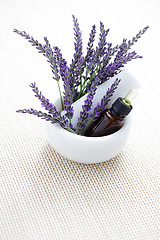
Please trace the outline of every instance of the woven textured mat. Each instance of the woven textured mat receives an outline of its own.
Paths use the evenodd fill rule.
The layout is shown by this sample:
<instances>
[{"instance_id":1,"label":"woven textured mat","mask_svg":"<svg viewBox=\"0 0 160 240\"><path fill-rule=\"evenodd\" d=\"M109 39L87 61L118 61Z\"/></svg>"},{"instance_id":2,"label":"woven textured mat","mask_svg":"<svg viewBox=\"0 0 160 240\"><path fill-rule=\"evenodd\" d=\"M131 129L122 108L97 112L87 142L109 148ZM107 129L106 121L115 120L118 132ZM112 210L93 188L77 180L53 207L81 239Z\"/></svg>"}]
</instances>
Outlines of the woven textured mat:
<instances>
[{"instance_id":1,"label":"woven textured mat","mask_svg":"<svg viewBox=\"0 0 160 240\"><path fill-rule=\"evenodd\" d=\"M147 239L156 240L160 239L159 231L158 196L159 192L158 185L159 158L160 152L160 136L159 125L154 123L159 121L159 116L152 117L155 111L149 113L145 104L145 97L140 97L140 103L136 108L134 112L133 127L127 144L123 151L116 157L107 162L93 165L78 164L62 157L48 145L45 134L45 124L44 120L39 119L34 116L19 114L15 112L25 95L19 95L20 91L17 86L11 86L9 91L7 83L1 82L1 91L0 98L1 106L0 125L0 140L1 176L1 200L0 204L1 210L0 239L5 240L24 240L28 239L49 240L69 240L76 239L80 240L115 239L134 240ZM29 99L24 99L25 106L32 106Z\"/></svg>"}]
</instances>

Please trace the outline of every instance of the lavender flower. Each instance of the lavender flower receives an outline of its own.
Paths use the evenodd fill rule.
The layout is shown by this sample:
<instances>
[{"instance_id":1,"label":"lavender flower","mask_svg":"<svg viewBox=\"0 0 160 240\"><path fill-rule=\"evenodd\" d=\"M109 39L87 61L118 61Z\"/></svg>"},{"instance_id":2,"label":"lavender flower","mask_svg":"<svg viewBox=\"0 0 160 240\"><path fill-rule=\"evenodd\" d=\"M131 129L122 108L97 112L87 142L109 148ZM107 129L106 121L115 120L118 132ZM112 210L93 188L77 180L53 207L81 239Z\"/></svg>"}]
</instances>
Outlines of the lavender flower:
<instances>
[{"instance_id":1,"label":"lavender flower","mask_svg":"<svg viewBox=\"0 0 160 240\"><path fill-rule=\"evenodd\" d=\"M63 94L63 99L64 109L66 112L65 116L70 120L72 119L74 111L73 108L73 106L71 106L73 102L73 94L70 83L70 76L71 74L68 69L66 60L64 59L63 58L60 49L58 47L54 47L55 54L56 58L57 64L59 67L60 74L62 78L63 82L64 91Z\"/></svg>"},{"instance_id":2,"label":"lavender flower","mask_svg":"<svg viewBox=\"0 0 160 240\"><path fill-rule=\"evenodd\" d=\"M42 44L41 44L31 36L24 31L20 31L16 29L14 29L14 32L20 35L29 41L32 45L33 46L35 46L39 51L39 53L45 53L45 49L43 48Z\"/></svg>"},{"instance_id":3,"label":"lavender flower","mask_svg":"<svg viewBox=\"0 0 160 240\"><path fill-rule=\"evenodd\" d=\"M60 120L56 118L49 114L47 114L43 112L35 110L31 108L30 109L26 109L18 110L15 112L22 113L27 113L32 114L36 116L46 120L47 121L51 121L52 124L57 123L59 123L62 127L67 129L67 126L64 119L62 120L64 121L58 121Z\"/></svg>"},{"instance_id":4,"label":"lavender flower","mask_svg":"<svg viewBox=\"0 0 160 240\"><path fill-rule=\"evenodd\" d=\"M140 30L138 34L136 34L136 36L131 39L133 40L129 40L127 46L128 49L130 49L133 44L138 41L139 37L140 39L142 35L146 32L149 27L150 26L146 26L146 27L141 30Z\"/></svg>"},{"instance_id":5,"label":"lavender flower","mask_svg":"<svg viewBox=\"0 0 160 240\"><path fill-rule=\"evenodd\" d=\"M15 29L14 28L14 32L22 36L29 41L32 45L32 46L36 46L36 47L39 51L39 53L43 53L43 54L47 59L47 60L50 64L50 66L54 75L53 80L54 78L57 82L60 96L61 100L62 110L64 107L61 92L59 82L60 78L58 69L57 64L56 57L55 57L50 44L47 38L48 37L44 37L44 40L46 44L44 45L41 44L36 40L24 31L19 31Z\"/></svg>"},{"instance_id":6,"label":"lavender flower","mask_svg":"<svg viewBox=\"0 0 160 240\"><path fill-rule=\"evenodd\" d=\"M104 25L101 21L100 23L100 35L98 45L96 48L95 55L96 59L97 60L95 61L100 63L101 57L103 57L104 53L105 55L106 49L106 43L107 45L106 38L107 34L108 36L109 29L105 30L104 27Z\"/></svg>"},{"instance_id":7,"label":"lavender flower","mask_svg":"<svg viewBox=\"0 0 160 240\"><path fill-rule=\"evenodd\" d=\"M55 59L57 66L57 67L59 70L60 74L63 80L63 76L64 77L67 66L67 62L66 61L62 56L61 50L56 46L54 48L53 46Z\"/></svg>"},{"instance_id":8,"label":"lavender flower","mask_svg":"<svg viewBox=\"0 0 160 240\"><path fill-rule=\"evenodd\" d=\"M127 43L127 39L123 39L123 43L119 46L119 51L118 51L113 63L110 66L108 70L108 72L110 72L110 76L112 76L116 73L118 73L118 71L120 68L124 66L124 64L125 64L133 59L139 58L143 58L137 54L136 53L135 51L128 53L129 48L130 48ZM111 69L112 67L112 71L110 71L110 67Z\"/></svg>"},{"instance_id":9,"label":"lavender flower","mask_svg":"<svg viewBox=\"0 0 160 240\"><path fill-rule=\"evenodd\" d=\"M109 63L109 61L108 60L108 65L106 64L103 64L100 71L99 70L98 76L101 80L100 84L101 83L105 82L107 80L120 72L122 68L126 64L133 59L142 58L142 56L140 56L134 52L128 53L128 52L131 48L132 44L133 46L135 42L137 42L140 37L146 32L149 27L147 26L137 34L137 35L127 42L127 39L123 39L123 41L122 43L111 50L111 54L108 55L115 56L113 55L117 52L113 62ZM104 60L104 63L106 62L105 58ZM110 60L111 58L108 59Z\"/></svg>"},{"instance_id":10,"label":"lavender flower","mask_svg":"<svg viewBox=\"0 0 160 240\"><path fill-rule=\"evenodd\" d=\"M68 70L70 73L70 85L72 89L73 87L75 91L76 90L75 93L77 96L77 91L75 88L80 84L80 81L79 76L83 73L84 67L84 57L82 55L82 35L80 30L79 25L77 18L73 15L74 31L74 35L75 43L74 41L75 52L73 57L72 62L70 65L70 68Z\"/></svg>"},{"instance_id":11,"label":"lavender flower","mask_svg":"<svg viewBox=\"0 0 160 240\"><path fill-rule=\"evenodd\" d=\"M87 46L87 53L85 59L86 62L89 62L92 58L93 60L94 53L95 51L93 47L93 44L95 40L96 28L95 24L94 26L93 24L91 31L89 39Z\"/></svg>"},{"instance_id":12,"label":"lavender flower","mask_svg":"<svg viewBox=\"0 0 160 240\"><path fill-rule=\"evenodd\" d=\"M79 60L82 55L82 36L79 26L78 20L73 14L72 18L73 16L74 30L74 34L75 38L74 36L75 41L74 45L75 47L74 60L75 65L78 60L79 62Z\"/></svg>"},{"instance_id":13,"label":"lavender flower","mask_svg":"<svg viewBox=\"0 0 160 240\"><path fill-rule=\"evenodd\" d=\"M90 77L87 78L87 80L85 76L85 81L83 82L87 82L88 81L86 90L84 92L85 95L86 91L88 92L92 84L92 82L96 77L96 75L101 67L101 59L104 55L106 50L106 43L107 45L106 38L107 34L108 36L109 29L107 30L104 29L104 25L101 21L100 24L100 35L98 45L96 48L96 50L93 50L93 43L95 36L96 31L95 26L95 24L92 28L88 45L89 45L86 57L87 61L92 67L90 70L88 66L87 65L87 69L86 76L88 76L88 68L90 71ZM97 84L99 84L98 82Z\"/></svg>"},{"instance_id":14,"label":"lavender flower","mask_svg":"<svg viewBox=\"0 0 160 240\"><path fill-rule=\"evenodd\" d=\"M78 133L81 133L83 129L84 129L86 124L88 120L89 114L89 110L90 112L93 103L93 99L96 92L97 87L97 83L99 79L96 78L92 83L90 90L87 96L85 102L84 100L84 105L82 105L82 111L80 113L80 118L79 116L77 125L78 129Z\"/></svg>"},{"instance_id":15,"label":"lavender flower","mask_svg":"<svg viewBox=\"0 0 160 240\"><path fill-rule=\"evenodd\" d=\"M75 67L74 72L74 76L72 73L72 77L74 77L74 83L73 87L75 88L79 86L81 83L81 77L84 71L86 65L85 64L85 58L82 56L81 56Z\"/></svg>"},{"instance_id":16,"label":"lavender flower","mask_svg":"<svg viewBox=\"0 0 160 240\"><path fill-rule=\"evenodd\" d=\"M108 47L106 51L103 56L102 60L101 61L101 65L98 71L97 77L98 76L100 80L99 83L100 84L108 80L109 78L106 77L107 72L108 74L108 68L109 70L108 66L111 64L109 62L117 51L118 51L119 46L118 45L112 48L112 43L107 43Z\"/></svg>"},{"instance_id":17,"label":"lavender flower","mask_svg":"<svg viewBox=\"0 0 160 240\"><path fill-rule=\"evenodd\" d=\"M88 76L89 72L93 72L94 66L95 68L94 59L94 55L95 49L94 51L93 44L95 40L96 28L95 24L94 26L93 24L91 31L89 39L87 46L87 53L85 57L81 57L81 61L79 63L79 69L80 69L79 73L80 79L75 86L76 86L80 85L80 91L78 95L77 93L77 99L84 95L83 91L82 91L86 81L88 81L89 77ZM86 73L83 75L82 75L84 71L85 67L86 69Z\"/></svg>"},{"instance_id":18,"label":"lavender flower","mask_svg":"<svg viewBox=\"0 0 160 240\"><path fill-rule=\"evenodd\" d=\"M109 87L106 93L101 100L101 101L100 105L99 102L96 107L94 109L94 114L90 117L94 120L98 118L100 114L106 107L108 103L111 99L121 80L117 78L111 86L110 89Z\"/></svg>"},{"instance_id":19,"label":"lavender flower","mask_svg":"<svg viewBox=\"0 0 160 240\"><path fill-rule=\"evenodd\" d=\"M35 98L36 97L40 100L42 107L44 107L48 112L48 113L53 115L53 119L54 119L60 123L60 125L62 125L66 127L68 125L68 121L66 117L61 115L61 113L59 110L58 112L56 108L51 102L50 104L49 99L45 98L46 97L42 95L41 90L40 92L37 86L36 88L36 83L31 83L31 85L30 86L35 94Z\"/></svg>"},{"instance_id":20,"label":"lavender flower","mask_svg":"<svg viewBox=\"0 0 160 240\"><path fill-rule=\"evenodd\" d=\"M30 42L32 46L35 46L39 51L39 53L43 53L44 56L47 57L48 60L47 61L51 64L52 72L53 72L55 76L54 79L59 80L59 78L57 68L55 62L55 60L53 52L48 40L47 39L45 36L44 39L46 43L46 45L43 45L41 44L31 36L24 31L19 31L16 29L14 29L14 32L22 36Z\"/></svg>"},{"instance_id":21,"label":"lavender flower","mask_svg":"<svg viewBox=\"0 0 160 240\"><path fill-rule=\"evenodd\" d=\"M70 74L71 74L68 69L67 67L66 70L64 73L63 81L64 85L63 84L64 88L64 91L65 89L63 99L64 105L64 109L66 112L66 114L65 114L68 119L71 120L73 116L74 110L72 105L73 101L73 95L72 90L70 84Z\"/></svg>"},{"instance_id":22,"label":"lavender flower","mask_svg":"<svg viewBox=\"0 0 160 240\"><path fill-rule=\"evenodd\" d=\"M47 57L48 60L47 60L50 64L50 66L52 70L52 72L54 75L53 79L55 79L58 83L60 79L58 68L57 65L56 56L55 56L50 44L49 43L48 39L46 38L48 37L44 37L44 39L46 43L47 44L43 46L43 48L45 51L45 53L43 54L46 58Z\"/></svg>"},{"instance_id":23,"label":"lavender flower","mask_svg":"<svg viewBox=\"0 0 160 240\"><path fill-rule=\"evenodd\" d=\"M82 92L82 95L89 91L92 84L92 82L96 77L96 74L98 77L98 73L101 68L101 58L105 55L107 47L106 49L107 42L106 41L106 36L108 35L109 29L105 30L104 27L104 25L101 21L100 23L100 35L98 45L96 48L96 50L93 50L93 43L95 36L96 31L95 26L95 24L92 28L92 29L89 40L87 51L86 59L92 67L91 70L87 65L86 77L85 75L83 86L85 82L86 84L87 82L87 87L84 89L86 90ZM88 76L88 72L90 72L90 76ZM100 79L99 76L97 79L101 80ZM99 84L101 82L97 83L99 86Z\"/></svg>"},{"instance_id":24,"label":"lavender flower","mask_svg":"<svg viewBox=\"0 0 160 240\"><path fill-rule=\"evenodd\" d=\"M127 39L123 39L122 45L121 43L119 46L119 50L115 58L116 63L118 60L119 59L126 54L129 49L131 49L131 45L132 47L136 41L137 43L138 39L140 39L142 35L146 32L149 27L147 25L142 31L141 29L137 35L136 33L136 36L131 39L133 40L129 40L127 43Z\"/></svg>"}]
</instances>

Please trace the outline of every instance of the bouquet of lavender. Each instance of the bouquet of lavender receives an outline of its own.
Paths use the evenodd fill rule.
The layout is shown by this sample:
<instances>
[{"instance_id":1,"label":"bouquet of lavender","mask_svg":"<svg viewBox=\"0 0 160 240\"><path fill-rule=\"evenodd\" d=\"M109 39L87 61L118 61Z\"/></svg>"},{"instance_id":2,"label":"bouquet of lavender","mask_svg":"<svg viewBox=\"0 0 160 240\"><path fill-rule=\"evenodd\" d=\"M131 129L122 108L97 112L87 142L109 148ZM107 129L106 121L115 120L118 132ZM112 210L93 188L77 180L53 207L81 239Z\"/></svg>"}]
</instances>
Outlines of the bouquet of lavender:
<instances>
[{"instance_id":1,"label":"bouquet of lavender","mask_svg":"<svg viewBox=\"0 0 160 240\"><path fill-rule=\"evenodd\" d=\"M41 105L45 108L46 112L43 112L32 109L28 109L18 110L17 112L33 114L52 123L59 123L62 127L71 132L76 133L72 124L72 120L74 112L73 103L86 94L86 99L85 99L81 109L77 124L78 134L82 135L88 123L96 119L106 107L119 84L120 80L118 77L108 90L94 109L94 114L90 115L89 112L92 106L94 96L98 85L108 80L120 72L124 66L126 64L133 59L142 58L134 50L133 52L129 51L134 44L147 30L148 26L142 30L134 37L130 40L124 39L122 43L113 47L111 43L107 42L106 38L110 29L105 30L103 22L100 22L100 31L98 45L94 49L94 44L96 32L96 27L94 24L92 27L89 38L86 55L83 54L82 41L82 35L77 18L73 15L74 35L75 42L74 43L75 50L71 64L69 66L63 57L61 51L57 46L53 47L52 48L46 36L44 39L44 45L41 44L31 36L24 31L13 30L15 32L28 40L31 44L37 48L39 53L43 53L50 65L53 74L53 78L57 83L59 91L62 109L63 113L57 110L55 106L41 93L35 83L31 83L30 87L31 87L37 98L41 101ZM63 81L64 90L62 96L62 90L61 92L59 81Z\"/></svg>"}]
</instances>

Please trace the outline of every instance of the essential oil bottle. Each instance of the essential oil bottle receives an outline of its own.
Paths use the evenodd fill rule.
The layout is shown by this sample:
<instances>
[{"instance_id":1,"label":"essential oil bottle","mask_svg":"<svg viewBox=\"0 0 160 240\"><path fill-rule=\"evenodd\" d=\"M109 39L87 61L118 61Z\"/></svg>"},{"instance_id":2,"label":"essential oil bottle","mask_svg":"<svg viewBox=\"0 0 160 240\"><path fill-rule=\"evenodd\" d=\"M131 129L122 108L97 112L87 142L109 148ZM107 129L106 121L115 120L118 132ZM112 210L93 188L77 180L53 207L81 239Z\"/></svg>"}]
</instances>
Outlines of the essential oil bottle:
<instances>
[{"instance_id":1,"label":"essential oil bottle","mask_svg":"<svg viewBox=\"0 0 160 240\"><path fill-rule=\"evenodd\" d=\"M109 135L114 133L118 131L123 125L125 117L129 114L132 109L132 105L131 104L137 95L137 90L133 89L123 98L119 97L112 105L113 106L109 109L105 109L104 112L103 110L99 117L88 126L84 133L84 136L95 137L97 137Z\"/></svg>"}]
</instances>

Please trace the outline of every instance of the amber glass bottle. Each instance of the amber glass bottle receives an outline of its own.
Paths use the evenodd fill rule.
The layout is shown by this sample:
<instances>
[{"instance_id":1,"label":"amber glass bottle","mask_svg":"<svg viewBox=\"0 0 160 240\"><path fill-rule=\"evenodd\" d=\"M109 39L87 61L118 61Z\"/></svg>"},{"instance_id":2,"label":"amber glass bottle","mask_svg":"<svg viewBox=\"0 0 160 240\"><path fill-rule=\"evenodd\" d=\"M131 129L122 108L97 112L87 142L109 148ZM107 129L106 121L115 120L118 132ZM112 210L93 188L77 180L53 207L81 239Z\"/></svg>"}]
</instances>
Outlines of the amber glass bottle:
<instances>
[{"instance_id":1,"label":"amber glass bottle","mask_svg":"<svg viewBox=\"0 0 160 240\"><path fill-rule=\"evenodd\" d=\"M97 120L93 121L87 128L84 133L84 136L97 137L109 135L119 130L123 125L125 117L129 114L132 109L132 107L131 103L133 100L137 95L137 91L134 89L132 89L126 96L126 97L122 99L121 97L120 97L113 103L111 108L110 109L106 109L103 111L102 112Z\"/></svg>"}]
</instances>

